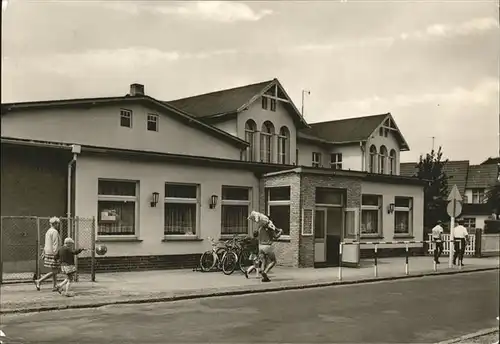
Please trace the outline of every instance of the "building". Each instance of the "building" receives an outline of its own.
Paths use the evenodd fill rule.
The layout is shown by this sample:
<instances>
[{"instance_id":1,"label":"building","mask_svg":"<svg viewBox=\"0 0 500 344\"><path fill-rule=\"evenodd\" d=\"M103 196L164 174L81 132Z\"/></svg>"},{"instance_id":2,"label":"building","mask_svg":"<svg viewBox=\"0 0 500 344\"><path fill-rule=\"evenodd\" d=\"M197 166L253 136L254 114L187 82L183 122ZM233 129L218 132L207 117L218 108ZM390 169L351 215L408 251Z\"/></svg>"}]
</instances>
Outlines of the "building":
<instances>
[{"instance_id":1,"label":"building","mask_svg":"<svg viewBox=\"0 0 500 344\"><path fill-rule=\"evenodd\" d=\"M443 169L448 178L448 185L451 192L451 188L455 183L463 199L463 206L460 218L464 220L464 225L470 229L480 228L484 228L484 221L491 216L492 212L486 204L486 200L485 196L489 188L493 186L499 178L500 170L495 159L490 159L479 165L471 165L468 160L456 161L448 161L445 165ZM411 176L415 174L417 162L411 163L401 163L401 175Z\"/></svg>"},{"instance_id":2,"label":"building","mask_svg":"<svg viewBox=\"0 0 500 344\"><path fill-rule=\"evenodd\" d=\"M119 97L30 102L2 105L2 215L77 216L84 218L95 217L97 222L97 241L106 243L109 252L98 260L100 268L121 269L144 267L178 267L195 265L200 254L211 247L208 237L221 238L250 233L254 226L246 221L250 210L257 209L268 214L285 233L276 245L280 263L287 266L306 267L338 264L340 240L355 240L359 235L362 240L423 240L423 184L415 178L400 176L400 152L409 149L391 114L386 114L312 124L306 122L278 80L274 80L172 101L160 101L145 94L143 85L132 83L129 94ZM404 245L380 245L378 253L389 255L404 250ZM410 244L411 251L421 252L423 244ZM365 255L373 249L366 245Z\"/></svg>"}]
</instances>

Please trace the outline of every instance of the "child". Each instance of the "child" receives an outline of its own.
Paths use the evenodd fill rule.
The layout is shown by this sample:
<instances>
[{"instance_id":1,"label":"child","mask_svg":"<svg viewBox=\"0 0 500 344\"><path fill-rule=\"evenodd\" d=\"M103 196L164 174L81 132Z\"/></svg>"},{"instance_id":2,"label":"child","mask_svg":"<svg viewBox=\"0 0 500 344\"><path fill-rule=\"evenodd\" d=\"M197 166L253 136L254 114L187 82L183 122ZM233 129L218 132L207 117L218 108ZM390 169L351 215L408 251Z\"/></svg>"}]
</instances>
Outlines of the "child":
<instances>
[{"instance_id":1,"label":"child","mask_svg":"<svg viewBox=\"0 0 500 344\"><path fill-rule=\"evenodd\" d=\"M62 289L65 285L65 291L64 295L68 297L70 296L69 291L70 285L76 272L76 267L74 261L75 255L77 255L83 251L83 248L74 251L74 240L68 237L64 241L64 246L61 247L56 254L56 259L60 261L61 265L61 272L67 276L66 279L56 286L58 292L62 295Z\"/></svg>"},{"instance_id":2,"label":"child","mask_svg":"<svg viewBox=\"0 0 500 344\"><path fill-rule=\"evenodd\" d=\"M259 276L260 260L258 256L259 254L259 245L258 236L259 232L256 230L254 231L253 232L253 238L250 239L249 242L248 246L251 253L249 257L249 261L253 261L253 265L250 266L245 272L245 276L248 280L248 274L252 272L255 268L257 274L257 278Z\"/></svg>"}]
</instances>

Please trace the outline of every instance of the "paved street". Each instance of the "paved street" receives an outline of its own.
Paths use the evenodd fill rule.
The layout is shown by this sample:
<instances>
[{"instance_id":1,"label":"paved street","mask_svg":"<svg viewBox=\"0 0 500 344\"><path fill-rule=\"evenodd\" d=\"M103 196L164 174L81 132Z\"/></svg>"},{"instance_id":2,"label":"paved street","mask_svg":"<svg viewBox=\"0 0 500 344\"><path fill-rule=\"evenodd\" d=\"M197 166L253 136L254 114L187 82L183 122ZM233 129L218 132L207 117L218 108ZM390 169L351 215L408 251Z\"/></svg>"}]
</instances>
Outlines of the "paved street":
<instances>
[{"instance_id":1,"label":"paved street","mask_svg":"<svg viewBox=\"0 0 500 344\"><path fill-rule=\"evenodd\" d=\"M110 306L94 309L60 311L2 316L2 328L7 336L22 339L32 343L171 343L175 342L278 343L282 342L305 343L348 342L352 343L399 342L426 342L431 343L457 337L486 328L496 326L499 306L498 287L498 270L475 273L376 283L261 294L139 305Z\"/></svg>"}]
</instances>

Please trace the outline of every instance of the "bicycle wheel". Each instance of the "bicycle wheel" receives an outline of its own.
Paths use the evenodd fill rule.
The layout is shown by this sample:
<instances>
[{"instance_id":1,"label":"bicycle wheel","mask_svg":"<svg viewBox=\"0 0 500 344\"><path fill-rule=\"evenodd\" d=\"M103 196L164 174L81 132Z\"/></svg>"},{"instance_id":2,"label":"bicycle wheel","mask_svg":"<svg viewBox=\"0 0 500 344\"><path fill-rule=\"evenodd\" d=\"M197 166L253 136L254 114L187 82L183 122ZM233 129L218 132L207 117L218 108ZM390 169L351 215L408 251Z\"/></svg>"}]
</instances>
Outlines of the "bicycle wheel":
<instances>
[{"instance_id":1,"label":"bicycle wheel","mask_svg":"<svg viewBox=\"0 0 500 344\"><path fill-rule=\"evenodd\" d=\"M200 266L201 270L205 272L209 271L213 269L216 263L216 260L214 256L213 251L207 251L202 254L202 255L200 259Z\"/></svg>"},{"instance_id":2,"label":"bicycle wheel","mask_svg":"<svg viewBox=\"0 0 500 344\"><path fill-rule=\"evenodd\" d=\"M216 266L218 270L222 270L222 263L225 253L226 255L227 249L223 247L219 248L218 248L215 253L217 257L217 261L215 262L215 266Z\"/></svg>"},{"instance_id":3,"label":"bicycle wheel","mask_svg":"<svg viewBox=\"0 0 500 344\"><path fill-rule=\"evenodd\" d=\"M233 273L236 268L238 260L238 257L234 251L230 251L225 254L225 255L222 261L222 270L225 275L229 275Z\"/></svg>"},{"instance_id":4,"label":"bicycle wheel","mask_svg":"<svg viewBox=\"0 0 500 344\"><path fill-rule=\"evenodd\" d=\"M253 263L249 258L251 254L252 253L248 250L243 249L239 257L238 261L239 269L244 273Z\"/></svg>"}]
</instances>

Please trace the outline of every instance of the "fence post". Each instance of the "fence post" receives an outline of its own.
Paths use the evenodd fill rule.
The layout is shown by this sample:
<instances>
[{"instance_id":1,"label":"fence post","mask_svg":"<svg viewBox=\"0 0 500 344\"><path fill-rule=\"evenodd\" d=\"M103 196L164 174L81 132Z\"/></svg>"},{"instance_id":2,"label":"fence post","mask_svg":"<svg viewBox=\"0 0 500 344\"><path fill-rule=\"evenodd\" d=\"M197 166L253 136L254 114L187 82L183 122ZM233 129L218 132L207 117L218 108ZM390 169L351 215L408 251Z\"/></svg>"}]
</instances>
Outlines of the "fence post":
<instances>
[{"instance_id":1,"label":"fence post","mask_svg":"<svg viewBox=\"0 0 500 344\"><path fill-rule=\"evenodd\" d=\"M378 275L377 258L377 254L378 244L375 244L374 251L374 274L376 278Z\"/></svg>"},{"instance_id":2,"label":"fence post","mask_svg":"<svg viewBox=\"0 0 500 344\"><path fill-rule=\"evenodd\" d=\"M36 216L37 237L36 235L36 270L35 275L36 273L36 279L40 278L41 273L40 268L40 255L41 257L40 250L40 218Z\"/></svg>"},{"instance_id":3,"label":"fence post","mask_svg":"<svg viewBox=\"0 0 500 344\"><path fill-rule=\"evenodd\" d=\"M462 250L466 251L465 250L465 246L463 249L462 246L462 240L459 240L459 251L457 255L458 260L461 260L458 262L459 266L459 270L463 269L462 268L462 260L460 259L463 259L462 252L463 252Z\"/></svg>"},{"instance_id":4,"label":"fence post","mask_svg":"<svg viewBox=\"0 0 500 344\"><path fill-rule=\"evenodd\" d=\"M78 216L75 216L74 219L72 228L73 230L73 236L75 243L75 248L77 249L81 248L79 246L79 220ZM78 282L79 280L78 262L79 260L78 255L75 260L75 265L76 271L75 278L75 282Z\"/></svg>"},{"instance_id":5,"label":"fence post","mask_svg":"<svg viewBox=\"0 0 500 344\"><path fill-rule=\"evenodd\" d=\"M95 274L95 262L96 264L95 257L95 238L96 232L95 234L96 229L95 224L95 216L93 216L92 218L91 245L91 281L94 282L96 281Z\"/></svg>"},{"instance_id":6,"label":"fence post","mask_svg":"<svg viewBox=\"0 0 500 344\"><path fill-rule=\"evenodd\" d=\"M475 249L474 256L480 258L481 256L482 247L481 249L482 233L482 229L478 228L476 228L475 235Z\"/></svg>"},{"instance_id":7,"label":"fence post","mask_svg":"<svg viewBox=\"0 0 500 344\"><path fill-rule=\"evenodd\" d=\"M406 255L405 270L405 274L408 275L409 273L409 250L408 243L405 244L406 248Z\"/></svg>"},{"instance_id":8,"label":"fence post","mask_svg":"<svg viewBox=\"0 0 500 344\"><path fill-rule=\"evenodd\" d=\"M342 251L343 245L341 241L339 245L340 246L339 253L339 266L338 275L340 282L342 279Z\"/></svg>"},{"instance_id":9,"label":"fence post","mask_svg":"<svg viewBox=\"0 0 500 344\"><path fill-rule=\"evenodd\" d=\"M2 284L3 280L3 248L4 244L3 231L3 217L1 217L0 220L0 284Z\"/></svg>"}]
</instances>

